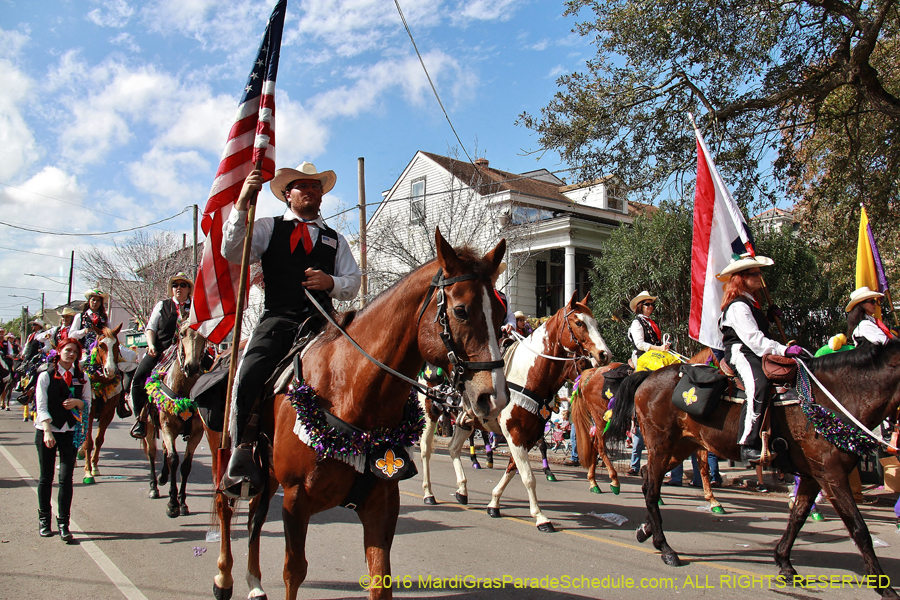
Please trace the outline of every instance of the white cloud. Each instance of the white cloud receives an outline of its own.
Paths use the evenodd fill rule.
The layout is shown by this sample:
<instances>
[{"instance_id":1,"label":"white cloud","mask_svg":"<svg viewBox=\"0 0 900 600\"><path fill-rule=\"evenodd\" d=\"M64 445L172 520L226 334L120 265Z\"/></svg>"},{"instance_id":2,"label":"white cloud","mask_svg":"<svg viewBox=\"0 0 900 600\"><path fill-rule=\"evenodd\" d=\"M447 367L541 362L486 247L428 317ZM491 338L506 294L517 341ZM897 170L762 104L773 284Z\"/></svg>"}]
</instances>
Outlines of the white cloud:
<instances>
[{"instance_id":1,"label":"white cloud","mask_svg":"<svg viewBox=\"0 0 900 600\"><path fill-rule=\"evenodd\" d=\"M0 179L8 181L14 178L26 167L38 158L39 152L33 133L22 111L33 102L34 81L14 64L10 59L17 58L23 47L29 40L28 36L20 32L0 30L0 54L6 58L0 58L0 79L3 83L4 90L0 97Z\"/></svg>"},{"instance_id":2,"label":"white cloud","mask_svg":"<svg viewBox=\"0 0 900 600\"><path fill-rule=\"evenodd\" d=\"M552 79L556 79L562 75L567 74L571 72L569 68L568 68L563 65L557 65L548 72L547 78Z\"/></svg>"},{"instance_id":3,"label":"white cloud","mask_svg":"<svg viewBox=\"0 0 900 600\"><path fill-rule=\"evenodd\" d=\"M154 208L161 212L169 212L194 203L202 204L209 190L204 188L197 179L196 174L211 171L211 164L196 151L175 151L156 144L136 162L129 164L127 168L130 180L137 189L162 199L162 203L157 202Z\"/></svg>"},{"instance_id":4,"label":"white cloud","mask_svg":"<svg viewBox=\"0 0 900 600\"><path fill-rule=\"evenodd\" d=\"M275 3L270 0L264 3L254 0L231 0L227 2L220 2L216 0L149 0L143 8L141 14L144 25L151 31L166 35L170 35L175 32L196 40L206 49L219 50L241 54L255 50L255 44L248 42L258 39Z\"/></svg>"},{"instance_id":5,"label":"white cloud","mask_svg":"<svg viewBox=\"0 0 900 600\"><path fill-rule=\"evenodd\" d=\"M134 9L124 0L103 0L98 3L102 6L91 10L86 16L87 19L97 25L103 27L121 28L127 25L131 17L134 13ZM92 3L97 4L96 0Z\"/></svg>"},{"instance_id":6,"label":"white cloud","mask_svg":"<svg viewBox=\"0 0 900 600\"><path fill-rule=\"evenodd\" d=\"M126 32L123 32L110 39L110 43L124 47L134 53L139 53L141 49L134 39L134 36Z\"/></svg>"},{"instance_id":7,"label":"white cloud","mask_svg":"<svg viewBox=\"0 0 900 600\"><path fill-rule=\"evenodd\" d=\"M516 9L517 5L522 3L518 0L467 0L458 3L456 12L454 10L454 21L468 20L481 21L505 21L511 19Z\"/></svg>"}]
</instances>

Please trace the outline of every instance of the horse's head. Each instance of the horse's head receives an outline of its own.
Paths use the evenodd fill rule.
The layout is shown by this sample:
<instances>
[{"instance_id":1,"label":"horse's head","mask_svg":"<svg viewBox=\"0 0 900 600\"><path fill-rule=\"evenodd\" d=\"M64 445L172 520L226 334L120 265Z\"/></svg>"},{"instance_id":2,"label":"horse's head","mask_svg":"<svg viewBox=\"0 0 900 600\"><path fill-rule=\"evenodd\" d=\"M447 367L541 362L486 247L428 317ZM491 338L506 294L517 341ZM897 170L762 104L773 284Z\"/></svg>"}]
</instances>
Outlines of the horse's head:
<instances>
[{"instance_id":1,"label":"horse's head","mask_svg":"<svg viewBox=\"0 0 900 600\"><path fill-rule=\"evenodd\" d=\"M120 357L119 348L118 335L122 327L122 323L114 329L106 327L99 331L96 342L97 361L101 367L102 376L110 380L119 375L118 361Z\"/></svg>"},{"instance_id":2,"label":"horse's head","mask_svg":"<svg viewBox=\"0 0 900 600\"><path fill-rule=\"evenodd\" d=\"M463 400L477 417L484 419L494 419L505 406L509 398L498 339L499 331L505 316L505 310L493 290L507 244L503 239L494 249L482 257L478 257L470 248L454 250L437 229L436 233L437 265L441 270L442 278L432 284L436 286L434 299L428 303L436 307L419 320L419 345L425 360L455 374L456 380L462 387Z\"/></svg>"},{"instance_id":3,"label":"horse's head","mask_svg":"<svg viewBox=\"0 0 900 600\"><path fill-rule=\"evenodd\" d=\"M578 303L575 292L565 307L560 311L563 315L562 331L557 332L559 343L568 351L574 354L578 358L588 358L594 368L607 365L611 359L611 352L600 334L598 325L588 304L590 292Z\"/></svg>"},{"instance_id":4,"label":"horse's head","mask_svg":"<svg viewBox=\"0 0 900 600\"><path fill-rule=\"evenodd\" d=\"M207 340L198 332L190 327L186 320L179 330L179 341L178 358L184 375L189 378L200 374L201 368L201 361L204 356Z\"/></svg>"}]
</instances>

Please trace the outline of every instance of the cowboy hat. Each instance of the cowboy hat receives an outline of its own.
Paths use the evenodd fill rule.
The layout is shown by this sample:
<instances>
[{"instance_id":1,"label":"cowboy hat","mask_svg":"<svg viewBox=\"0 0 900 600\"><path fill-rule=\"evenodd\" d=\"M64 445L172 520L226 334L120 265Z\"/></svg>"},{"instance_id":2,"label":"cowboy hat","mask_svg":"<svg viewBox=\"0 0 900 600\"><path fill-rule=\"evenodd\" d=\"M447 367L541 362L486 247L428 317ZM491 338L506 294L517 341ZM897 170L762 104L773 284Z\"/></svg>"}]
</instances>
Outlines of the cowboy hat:
<instances>
[{"instance_id":1,"label":"cowboy hat","mask_svg":"<svg viewBox=\"0 0 900 600\"><path fill-rule=\"evenodd\" d=\"M521 318L526 318L526 314L521 311L515 311L514 316L516 319Z\"/></svg>"},{"instance_id":2,"label":"cowboy hat","mask_svg":"<svg viewBox=\"0 0 900 600\"><path fill-rule=\"evenodd\" d=\"M69 306L65 306L62 310L60 314L62 316L74 316L80 313L78 313L78 312Z\"/></svg>"},{"instance_id":3,"label":"cowboy hat","mask_svg":"<svg viewBox=\"0 0 900 600\"><path fill-rule=\"evenodd\" d=\"M637 306L640 302L648 300L656 301L658 297L650 295L648 291L644 290L634 298L630 301L629 306L632 312L637 312Z\"/></svg>"},{"instance_id":4,"label":"cowboy hat","mask_svg":"<svg viewBox=\"0 0 900 600\"><path fill-rule=\"evenodd\" d=\"M284 202L284 191L288 184L301 179L314 179L319 180L322 184L323 194L327 193L334 187L336 180L336 174L330 170L319 173L314 165L308 162L304 162L295 169L285 168L277 170L274 177L270 183L270 188L273 194Z\"/></svg>"},{"instance_id":5,"label":"cowboy hat","mask_svg":"<svg viewBox=\"0 0 900 600\"><path fill-rule=\"evenodd\" d=\"M770 258L762 256L752 256L748 254L743 254L739 256L733 254L731 263L720 273L716 275L717 279L723 282L727 282L731 276L735 273L756 267L765 267L773 265L774 261Z\"/></svg>"},{"instance_id":6,"label":"cowboy hat","mask_svg":"<svg viewBox=\"0 0 900 600\"><path fill-rule=\"evenodd\" d=\"M90 289L85 291L84 295L87 300L94 296L102 297L104 304L108 303L110 297L108 293L104 293L99 289Z\"/></svg>"},{"instance_id":7,"label":"cowboy hat","mask_svg":"<svg viewBox=\"0 0 900 600\"><path fill-rule=\"evenodd\" d=\"M189 284L192 290L194 285L192 280L183 272L179 272L171 277L170 276L169 283L169 287L172 287L173 283L177 281L183 281Z\"/></svg>"},{"instance_id":8,"label":"cowboy hat","mask_svg":"<svg viewBox=\"0 0 900 600\"><path fill-rule=\"evenodd\" d=\"M863 286L851 293L849 302L845 310L849 313L856 305L865 300L872 298L880 298L884 296L882 293L870 290L870 288Z\"/></svg>"},{"instance_id":9,"label":"cowboy hat","mask_svg":"<svg viewBox=\"0 0 900 600\"><path fill-rule=\"evenodd\" d=\"M42 328L42 330L45 326L45 323L40 319L36 319L32 321L31 320L30 325L36 325Z\"/></svg>"},{"instance_id":10,"label":"cowboy hat","mask_svg":"<svg viewBox=\"0 0 900 600\"><path fill-rule=\"evenodd\" d=\"M7 339L11 338L14 339L16 338L15 334L11 333L7 333L5 336L6 340Z\"/></svg>"}]
</instances>

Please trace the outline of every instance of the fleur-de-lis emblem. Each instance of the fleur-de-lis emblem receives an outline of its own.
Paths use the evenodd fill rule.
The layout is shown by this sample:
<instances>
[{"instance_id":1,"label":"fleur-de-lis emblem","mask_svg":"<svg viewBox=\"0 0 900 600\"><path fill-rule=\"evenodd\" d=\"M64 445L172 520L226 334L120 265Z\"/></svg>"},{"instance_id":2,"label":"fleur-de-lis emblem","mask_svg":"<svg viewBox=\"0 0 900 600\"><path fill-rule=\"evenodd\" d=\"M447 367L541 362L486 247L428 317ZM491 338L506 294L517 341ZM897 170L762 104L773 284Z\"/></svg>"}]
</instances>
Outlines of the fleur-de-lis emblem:
<instances>
[{"instance_id":1,"label":"fleur-de-lis emblem","mask_svg":"<svg viewBox=\"0 0 900 600\"><path fill-rule=\"evenodd\" d=\"M375 464L377 468L378 468L389 477L391 477L406 463L402 459L395 457L392 449L388 449L383 458L378 459Z\"/></svg>"},{"instance_id":2,"label":"fleur-de-lis emblem","mask_svg":"<svg viewBox=\"0 0 900 600\"><path fill-rule=\"evenodd\" d=\"M698 399L695 392L695 388L693 387L688 390L682 394L684 400L686 405L690 405L697 401Z\"/></svg>"},{"instance_id":3,"label":"fleur-de-lis emblem","mask_svg":"<svg viewBox=\"0 0 900 600\"><path fill-rule=\"evenodd\" d=\"M426 377L429 378L431 378L433 372L429 365L427 366L424 372Z\"/></svg>"},{"instance_id":4,"label":"fleur-de-lis emblem","mask_svg":"<svg viewBox=\"0 0 900 600\"><path fill-rule=\"evenodd\" d=\"M191 409L187 409L178 415L181 419L186 421L192 417L193 416L193 412Z\"/></svg>"},{"instance_id":5,"label":"fleur-de-lis emblem","mask_svg":"<svg viewBox=\"0 0 900 600\"><path fill-rule=\"evenodd\" d=\"M609 399L613 397L613 393L611 389L609 388L607 388L607 389L604 395L605 395L606 398Z\"/></svg>"},{"instance_id":6,"label":"fleur-de-lis emblem","mask_svg":"<svg viewBox=\"0 0 900 600\"><path fill-rule=\"evenodd\" d=\"M551 412L551 410L546 406L542 406L539 412L540 417L545 420L549 419Z\"/></svg>"}]
</instances>

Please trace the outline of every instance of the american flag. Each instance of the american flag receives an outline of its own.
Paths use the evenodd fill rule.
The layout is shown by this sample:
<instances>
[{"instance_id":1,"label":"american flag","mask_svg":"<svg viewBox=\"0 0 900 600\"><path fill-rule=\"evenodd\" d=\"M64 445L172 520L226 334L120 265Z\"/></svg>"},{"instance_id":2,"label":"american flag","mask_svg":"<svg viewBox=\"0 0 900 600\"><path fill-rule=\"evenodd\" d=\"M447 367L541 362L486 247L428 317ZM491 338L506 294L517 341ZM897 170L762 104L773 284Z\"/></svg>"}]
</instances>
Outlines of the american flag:
<instances>
[{"instance_id":1,"label":"american flag","mask_svg":"<svg viewBox=\"0 0 900 600\"><path fill-rule=\"evenodd\" d=\"M229 262L221 255L222 229L239 195L245 178L261 159L264 181L272 180L275 170L275 85L287 0L280 0L273 9L225 146L203 215L201 225L206 237L191 306L191 326L214 343L219 343L233 330L240 279L240 266Z\"/></svg>"}]
</instances>

